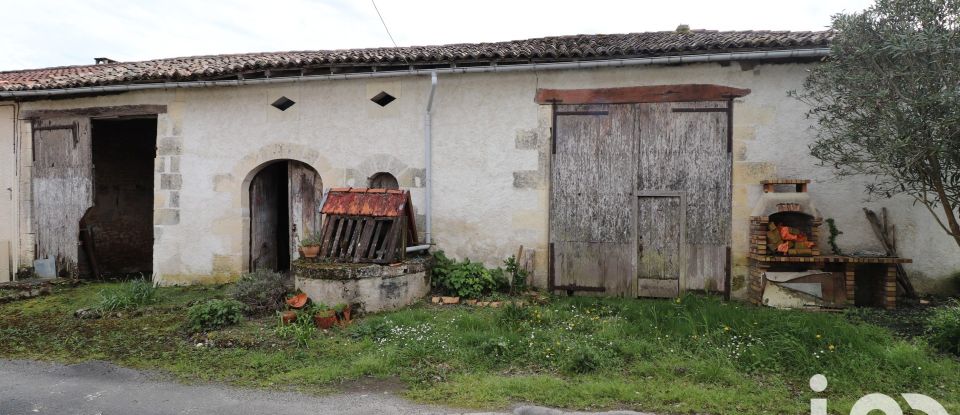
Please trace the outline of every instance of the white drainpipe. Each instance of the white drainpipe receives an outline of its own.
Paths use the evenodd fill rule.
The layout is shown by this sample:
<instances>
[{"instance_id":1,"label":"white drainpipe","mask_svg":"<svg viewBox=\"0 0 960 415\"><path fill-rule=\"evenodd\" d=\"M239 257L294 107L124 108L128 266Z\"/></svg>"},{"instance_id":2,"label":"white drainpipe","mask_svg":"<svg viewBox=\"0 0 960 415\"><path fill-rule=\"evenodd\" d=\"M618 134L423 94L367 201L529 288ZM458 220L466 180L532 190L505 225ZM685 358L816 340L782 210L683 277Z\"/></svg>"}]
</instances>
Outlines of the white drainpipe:
<instances>
[{"instance_id":1,"label":"white drainpipe","mask_svg":"<svg viewBox=\"0 0 960 415\"><path fill-rule=\"evenodd\" d=\"M424 243L428 245L432 244L432 187L433 183L432 176L432 108L438 79L436 70L431 73L431 87L425 113L425 142L424 146L425 164L425 228L425 239Z\"/></svg>"}]
</instances>

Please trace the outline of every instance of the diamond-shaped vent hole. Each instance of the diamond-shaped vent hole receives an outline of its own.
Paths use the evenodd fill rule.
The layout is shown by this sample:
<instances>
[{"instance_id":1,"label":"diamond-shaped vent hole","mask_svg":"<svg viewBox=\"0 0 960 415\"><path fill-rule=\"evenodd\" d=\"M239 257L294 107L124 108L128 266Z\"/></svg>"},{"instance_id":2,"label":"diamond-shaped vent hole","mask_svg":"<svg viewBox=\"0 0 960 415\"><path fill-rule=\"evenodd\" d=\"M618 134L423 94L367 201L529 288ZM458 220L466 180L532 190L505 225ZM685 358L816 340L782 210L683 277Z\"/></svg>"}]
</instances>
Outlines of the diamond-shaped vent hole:
<instances>
[{"instance_id":1,"label":"diamond-shaped vent hole","mask_svg":"<svg viewBox=\"0 0 960 415\"><path fill-rule=\"evenodd\" d=\"M375 96L370 100L382 107L387 105L396 99L395 97L384 91L382 91Z\"/></svg>"},{"instance_id":2,"label":"diamond-shaped vent hole","mask_svg":"<svg viewBox=\"0 0 960 415\"><path fill-rule=\"evenodd\" d=\"M271 105L276 108L282 111L286 110L295 104L296 102L284 96L282 96L271 104Z\"/></svg>"}]
</instances>

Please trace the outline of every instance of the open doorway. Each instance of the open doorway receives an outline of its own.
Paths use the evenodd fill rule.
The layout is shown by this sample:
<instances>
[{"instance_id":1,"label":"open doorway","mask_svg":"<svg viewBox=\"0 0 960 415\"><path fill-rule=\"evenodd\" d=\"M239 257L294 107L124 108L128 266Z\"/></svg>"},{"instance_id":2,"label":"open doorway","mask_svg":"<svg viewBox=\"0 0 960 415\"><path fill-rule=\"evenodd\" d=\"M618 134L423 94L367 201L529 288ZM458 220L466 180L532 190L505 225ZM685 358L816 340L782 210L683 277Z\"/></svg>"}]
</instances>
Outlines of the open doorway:
<instances>
[{"instance_id":1,"label":"open doorway","mask_svg":"<svg viewBox=\"0 0 960 415\"><path fill-rule=\"evenodd\" d=\"M311 236L320 230L320 202L322 198L322 182L317 172L305 163L293 160L277 160L264 165L250 181L249 192L250 231L249 242L249 271L268 270L283 272L290 270L290 263L299 257L298 250L300 241L304 238Z\"/></svg>"},{"instance_id":2,"label":"open doorway","mask_svg":"<svg viewBox=\"0 0 960 415\"><path fill-rule=\"evenodd\" d=\"M153 255L154 163L156 142L157 124L155 117L91 120L93 174L94 182L93 206L89 208L81 220L80 227L81 251L79 257L79 270L81 274L99 277L120 277L142 274L147 277L152 275Z\"/></svg>"}]
</instances>

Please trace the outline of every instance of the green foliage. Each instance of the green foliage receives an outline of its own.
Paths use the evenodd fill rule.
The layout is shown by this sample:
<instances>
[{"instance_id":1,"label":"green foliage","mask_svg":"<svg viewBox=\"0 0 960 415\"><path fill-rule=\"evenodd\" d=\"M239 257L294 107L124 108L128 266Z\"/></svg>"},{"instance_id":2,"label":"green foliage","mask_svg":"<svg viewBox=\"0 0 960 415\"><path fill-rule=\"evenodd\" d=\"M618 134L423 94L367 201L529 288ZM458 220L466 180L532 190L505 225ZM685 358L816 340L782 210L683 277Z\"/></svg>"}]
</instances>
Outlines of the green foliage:
<instances>
[{"instance_id":1,"label":"green foliage","mask_svg":"<svg viewBox=\"0 0 960 415\"><path fill-rule=\"evenodd\" d=\"M344 382L359 379L398 379L408 388L405 397L461 407L502 408L518 402L594 411L627 407L657 413L711 413L715 414L808 413L809 399L824 397L809 390L810 373L824 373L830 381L830 407L837 413L849 413L851 404L867 393L922 392L943 403L949 413L960 413L960 360L932 352L925 339L906 340L870 323L852 322L847 314L788 311L723 302L711 297L687 296L676 300L564 297L542 304L528 302L524 309L417 306L365 316L342 330L312 332L308 315L299 329L280 329L274 314L217 331L182 335L189 305L225 294L217 287L158 287L160 301L149 312L118 319L77 320L72 311L97 304L97 291L117 284L96 283L57 289L50 295L0 306L0 358L50 360L67 362L100 359L131 367L164 371L188 382L223 382L247 388L294 389L312 393L331 392Z\"/></svg>"},{"instance_id":2,"label":"green foliage","mask_svg":"<svg viewBox=\"0 0 960 415\"><path fill-rule=\"evenodd\" d=\"M836 237L844 233L836 227L835 220L832 218L827 218L825 221L828 226L829 235L828 242L834 255L842 255L842 251L836 243Z\"/></svg>"},{"instance_id":3,"label":"green foliage","mask_svg":"<svg viewBox=\"0 0 960 415\"><path fill-rule=\"evenodd\" d=\"M98 309L105 311L128 310L140 308L158 302L157 289L152 282L142 279L128 281L99 291L99 302Z\"/></svg>"},{"instance_id":4,"label":"green foliage","mask_svg":"<svg viewBox=\"0 0 960 415\"><path fill-rule=\"evenodd\" d=\"M951 353L960 356L960 300L954 299L951 305L937 308L928 320L929 340L930 344L941 351Z\"/></svg>"},{"instance_id":5,"label":"green foliage","mask_svg":"<svg viewBox=\"0 0 960 415\"><path fill-rule=\"evenodd\" d=\"M246 305L248 312L255 315L260 315L275 312L283 309L286 297L289 291L289 278L281 273L264 270L259 270L255 272L243 275L229 291L231 297Z\"/></svg>"},{"instance_id":6,"label":"green foliage","mask_svg":"<svg viewBox=\"0 0 960 415\"><path fill-rule=\"evenodd\" d=\"M442 251L436 251L434 255L434 262L431 273L432 285L437 289L446 294L458 296L464 298L477 298L503 289L508 286L503 270L499 268L493 269L487 269L482 263L472 262L468 259L460 262L447 258Z\"/></svg>"},{"instance_id":7,"label":"green foliage","mask_svg":"<svg viewBox=\"0 0 960 415\"><path fill-rule=\"evenodd\" d=\"M314 336L317 330L312 317L317 309L309 306L297 311L297 317L295 321L286 325L278 315L278 324L274 331L277 336L281 338L293 340L294 344L302 348L309 347L313 342Z\"/></svg>"},{"instance_id":8,"label":"green foliage","mask_svg":"<svg viewBox=\"0 0 960 415\"><path fill-rule=\"evenodd\" d=\"M873 196L890 197L896 194L907 194L934 212L945 215L946 224L934 213L934 219L960 244L960 209L960 91L957 87L960 82L960 2L953 0L880 0L865 12L835 15L831 26L836 35L831 43L831 57L812 69L802 92L792 94L811 106L808 116L819 123L818 137L811 147L811 154L825 165L833 167L839 177L872 177L866 189Z\"/></svg>"},{"instance_id":9,"label":"green foliage","mask_svg":"<svg viewBox=\"0 0 960 415\"><path fill-rule=\"evenodd\" d=\"M510 279L510 292L514 294L519 293L526 289L528 274L526 270L520 267L515 256L512 255L504 261L504 266L505 272Z\"/></svg>"},{"instance_id":10,"label":"green foliage","mask_svg":"<svg viewBox=\"0 0 960 415\"><path fill-rule=\"evenodd\" d=\"M311 235L306 235L302 240L301 238L300 246L304 247L311 246L318 246L322 244L322 236L319 232Z\"/></svg>"},{"instance_id":11,"label":"green foliage","mask_svg":"<svg viewBox=\"0 0 960 415\"><path fill-rule=\"evenodd\" d=\"M186 326L188 330L195 332L219 329L236 324L242 321L246 307L244 304L236 300L226 299L213 299L193 305L188 309Z\"/></svg>"}]
</instances>

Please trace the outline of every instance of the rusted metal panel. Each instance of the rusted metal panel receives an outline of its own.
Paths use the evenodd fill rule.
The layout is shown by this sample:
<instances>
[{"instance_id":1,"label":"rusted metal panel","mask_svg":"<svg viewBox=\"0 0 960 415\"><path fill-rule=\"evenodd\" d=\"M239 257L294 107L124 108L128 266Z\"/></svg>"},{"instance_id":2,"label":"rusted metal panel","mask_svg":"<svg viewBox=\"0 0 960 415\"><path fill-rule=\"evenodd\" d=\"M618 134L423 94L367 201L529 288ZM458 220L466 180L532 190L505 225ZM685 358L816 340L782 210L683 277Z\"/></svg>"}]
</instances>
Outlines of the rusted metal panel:
<instances>
[{"instance_id":1,"label":"rusted metal panel","mask_svg":"<svg viewBox=\"0 0 960 415\"><path fill-rule=\"evenodd\" d=\"M76 117L38 120L33 122L33 146L34 156L32 186L32 208L33 228L36 234L36 258L55 258L59 275L77 275L79 230L80 220L93 202L92 145L89 119Z\"/></svg>"},{"instance_id":2,"label":"rusted metal panel","mask_svg":"<svg viewBox=\"0 0 960 415\"><path fill-rule=\"evenodd\" d=\"M709 101L724 101L749 94L751 90L710 84L682 84L678 85L664 85L590 89L570 89L566 90L552 89L538 89L536 94L535 101L540 104L550 104L550 103L571 105L580 104L618 104Z\"/></svg>"}]
</instances>

